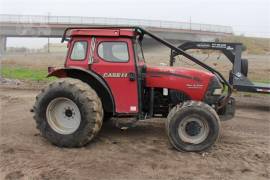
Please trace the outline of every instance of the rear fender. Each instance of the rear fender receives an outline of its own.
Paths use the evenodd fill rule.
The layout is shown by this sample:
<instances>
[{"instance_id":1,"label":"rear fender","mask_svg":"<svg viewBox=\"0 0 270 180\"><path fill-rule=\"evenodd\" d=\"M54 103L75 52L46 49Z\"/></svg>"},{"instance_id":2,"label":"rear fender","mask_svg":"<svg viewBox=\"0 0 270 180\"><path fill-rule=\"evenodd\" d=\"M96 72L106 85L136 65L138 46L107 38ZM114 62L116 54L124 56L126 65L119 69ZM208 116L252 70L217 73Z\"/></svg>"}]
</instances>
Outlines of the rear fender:
<instances>
[{"instance_id":1,"label":"rear fender","mask_svg":"<svg viewBox=\"0 0 270 180\"><path fill-rule=\"evenodd\" d=\"M103 108L105 112L109 112L115 114L115 105L113 96L109 87L103 78L101 77L97 74L91 71L88 71L84 69L78 68L60 68L62 69L57 69L50 72L47 76L48 77L52 77L52 76L60 78L69 77L73 78L78 79L86 83L93 88L101 99L103 106Z\"/></svg>"}]
</instances>

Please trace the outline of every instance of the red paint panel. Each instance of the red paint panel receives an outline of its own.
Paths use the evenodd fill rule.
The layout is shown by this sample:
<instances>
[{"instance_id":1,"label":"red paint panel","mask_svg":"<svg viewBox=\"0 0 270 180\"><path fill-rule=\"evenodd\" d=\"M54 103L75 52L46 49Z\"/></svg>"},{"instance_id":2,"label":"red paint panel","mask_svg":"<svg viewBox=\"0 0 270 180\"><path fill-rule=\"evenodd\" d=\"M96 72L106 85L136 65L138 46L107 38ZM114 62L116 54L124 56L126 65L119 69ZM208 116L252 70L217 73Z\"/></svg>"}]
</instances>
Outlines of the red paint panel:
<instances>
[{"instance_id":1,"label":"red paint panel","mask_svg":"<svg viewBox=\"0 0 270 180\"><path fill-rule=\"evenodd\" d=\"M81 29L79 30L72 30L71 32L71 36L119 36L120 33L119 30L115 29L116 30L110 29L105 29L107 30L99 29Z\"/></svg>"},{"instance_id":2,"label":"red paint panel","mask_svg":"<svg viewBox=\"0 0 270 180\"><path fill-rule=\"evenodd\" d=\"M135 33L133 29L74 29L76 30L71 30L71 36L75 37L76 36L104 36L114 37L123 36L127 36L131 37L136 35L138 33Z\"/></svg>"},{"instance_id":3,"label":"red paint panel","mask_svg":"<svg viewBox=\"0 0 270 180\"><path fill-rule=\"evenodd\" d=\"M204 71L200 71L195 69L191 69L180 67L155 67L147 66L146 75L146 86L149 87L155 87L172 89L176 90L181 91L187 94L191 99L196 100L203 100L205 94L210 80L214 77L214 75L210 73Z\"/></svg>"},{"instance_id":4,"label":"red paint panel","mask_svg":"<svg viewBox=\"0 0 270 180\"><path fill-rule=\"evenodd\" d=\"M132 37L137 35L139 34L132 29L120 29L120 36L127 36Z\"/></svg>"}]
</instances>

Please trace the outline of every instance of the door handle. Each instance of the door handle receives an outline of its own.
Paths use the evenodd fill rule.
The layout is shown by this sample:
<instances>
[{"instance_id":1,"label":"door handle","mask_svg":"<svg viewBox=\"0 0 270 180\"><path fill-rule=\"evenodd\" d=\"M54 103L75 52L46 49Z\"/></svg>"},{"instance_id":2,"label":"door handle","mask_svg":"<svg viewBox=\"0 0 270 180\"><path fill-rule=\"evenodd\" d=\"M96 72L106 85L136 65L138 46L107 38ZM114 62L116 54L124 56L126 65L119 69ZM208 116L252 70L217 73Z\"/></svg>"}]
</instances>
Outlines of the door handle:
<instances>
[{"instance_id":1,"label":"door handle","mask_svg":"<svg viewBox=\"0 0 270 180\"><path fill-rule=\"evenodd\" d=\"M131 81L135 81L136 77L135 73L131 72L129 73L128 74L129 80Z\"/></svg>"}]
</instances>

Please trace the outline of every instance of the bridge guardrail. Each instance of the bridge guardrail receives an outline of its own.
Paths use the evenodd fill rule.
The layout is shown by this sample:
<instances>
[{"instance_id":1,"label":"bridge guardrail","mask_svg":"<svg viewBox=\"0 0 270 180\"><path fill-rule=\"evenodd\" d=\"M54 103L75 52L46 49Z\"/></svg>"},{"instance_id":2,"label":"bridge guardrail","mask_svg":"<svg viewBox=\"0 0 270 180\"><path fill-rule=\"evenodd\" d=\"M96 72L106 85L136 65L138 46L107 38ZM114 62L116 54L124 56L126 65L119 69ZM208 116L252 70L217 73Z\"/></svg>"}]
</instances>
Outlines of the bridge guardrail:
<instances>
[{"instance_id":1,"label":"bridge guardrail","mask_svg":"<svg viewBox=\"0 0 270 180\"><path fill-rule=\"evenodd\" d=\"M52 24L78 24L85 25L89 24L94 25L135 25L147 27L165 28L174 29L188 30L193 31L200 31L231 34L233 33L232 27L228 26L216 25L205 24L195 23L180 22L170 21L146 20L136 19L114 18L92 17L67 16L53 16L31 15L18 15L0 14L0 23L29 23Z\"/></svg>"}]
</instances>

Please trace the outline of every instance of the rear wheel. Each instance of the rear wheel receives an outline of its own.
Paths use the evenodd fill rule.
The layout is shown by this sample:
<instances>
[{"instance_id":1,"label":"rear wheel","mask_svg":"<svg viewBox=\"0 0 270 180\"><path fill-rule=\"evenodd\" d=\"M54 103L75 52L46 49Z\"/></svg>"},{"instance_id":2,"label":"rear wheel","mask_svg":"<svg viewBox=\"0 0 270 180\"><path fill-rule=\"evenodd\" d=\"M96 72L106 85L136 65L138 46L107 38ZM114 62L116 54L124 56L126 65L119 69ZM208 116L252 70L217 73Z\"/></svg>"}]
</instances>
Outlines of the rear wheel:
<instances>
[{"instance_id":1,"label":"rear wheel","mask_svg":"<svg viewBox=\"0 0 270 180\"><path fill-rule=\"evenodd\" d=\"M242 59L241 62L241 73L245 76L247 77L248 75L248 60L246 59Z\"/></svg>"},{"instance_id":2,"label":"rear wheel","mask_svg":"<svg viewBox=\"0 0 270 180\"><path fill-rule=\"evenodd\" d=\"M202 102L192 101L185 101L182 106L175 106L170 112L167 119L166 124L166 128L167 134L171 143L177 150L186 151L202 151L212 146L218 138L219 134L220 125L220 121L218 116L214 110L208 105Z\"/></svg>"},{"instance_id":3,"label":"rear wheel","mask_svg":"<svg viewBox=\"0 0 270 180\"><path fill-rule=\"evenodd\" d=\"M68 147L77 147L85 145L95 137L101 128L103 116L103 111L101 102L95 91L91 87L79 80L70 78L62 78L52 83L37 96L35 105L34 106L34 118L36 121L37 127L40 131L42 136L49 140L52 143L59 146Z\"/></svg>"}]
</instances>

